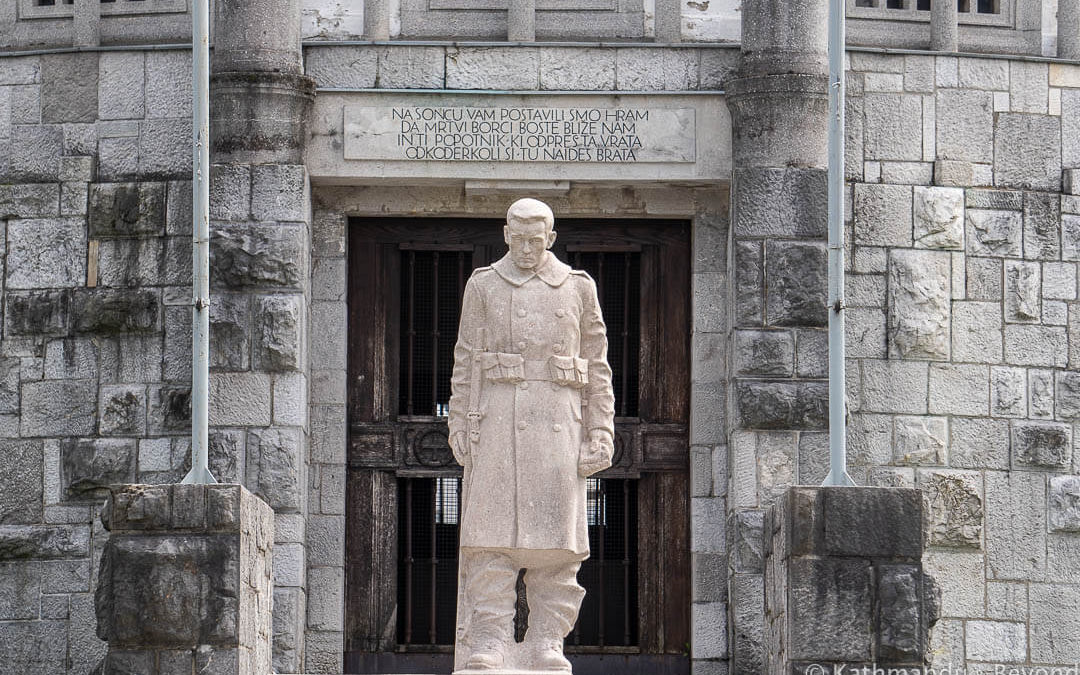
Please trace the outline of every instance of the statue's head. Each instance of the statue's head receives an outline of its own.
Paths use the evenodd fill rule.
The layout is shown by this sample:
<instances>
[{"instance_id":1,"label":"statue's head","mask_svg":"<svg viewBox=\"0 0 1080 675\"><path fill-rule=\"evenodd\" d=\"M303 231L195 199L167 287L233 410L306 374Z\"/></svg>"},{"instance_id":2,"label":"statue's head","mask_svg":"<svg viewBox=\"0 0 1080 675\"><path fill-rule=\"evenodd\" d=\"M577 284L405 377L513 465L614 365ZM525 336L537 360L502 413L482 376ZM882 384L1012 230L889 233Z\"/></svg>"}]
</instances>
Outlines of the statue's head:
<instances>
[{"instance_id":1,"label":"statue's head","mask_svg":"<svg viewBox=\"0 0 1080 675\"><path fill-rule=\"evenodd\" d=\"M540 267L546 259L547 251L553 244L557 236L553 229L554 219L552 210L541 201L530 198L522 198L513 203L507 211L504 239L509 248L511 259L519 269L530 270Z\"/></svg>"}]
</instances>

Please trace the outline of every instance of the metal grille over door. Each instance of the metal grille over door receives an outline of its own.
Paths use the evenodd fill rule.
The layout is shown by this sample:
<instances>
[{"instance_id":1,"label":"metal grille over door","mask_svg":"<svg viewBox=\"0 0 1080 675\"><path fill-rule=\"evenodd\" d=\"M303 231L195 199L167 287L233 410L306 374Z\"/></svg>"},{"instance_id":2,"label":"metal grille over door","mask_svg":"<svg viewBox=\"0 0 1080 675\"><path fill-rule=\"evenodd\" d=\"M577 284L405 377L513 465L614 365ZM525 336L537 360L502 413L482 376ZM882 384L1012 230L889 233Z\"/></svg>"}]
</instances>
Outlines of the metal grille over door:
<instances>
[{"instance_id":1,"label":"metal grille over door","mask_svg":"<svg viewBox=\"0 0 1080 675\"><path fill-rule=\"evenodd\" d=\"M453 354L465 283L472 270L472 252L459 250L419 250L407 248L402 251L401 278L402 298L400 320L401 324L399 414L409 416L415 415L447 417L450 394L450 380L454 361Z\"/></svg>"},{"instance_id":2,"label":"metal grille over door","mask_svg":"<svg viewBox=\"0 0 1080 675\"><path fill-rule=\"evenodd\" d=\"M400 269L401 292L398 414L418 423L447 416L454 346L465 282L471 272L472 252L461 250L401 246ZM456 601L458 524L460 479L455 477L407 477L399 479L398 568L398 644L404 647L453 645ZM591 557L584 562L578 580L587 591L578 624L568 641L568 647L629 647L637 645L637 535L635 515L636 483L631 479L594 478L588 481L588 515ZM574 267L590 272L596 282L608 332L617 414L622 417L636 415L640 329L640 251L602 252L574 246L567 253Z\"/></svg>"}]
</instances>

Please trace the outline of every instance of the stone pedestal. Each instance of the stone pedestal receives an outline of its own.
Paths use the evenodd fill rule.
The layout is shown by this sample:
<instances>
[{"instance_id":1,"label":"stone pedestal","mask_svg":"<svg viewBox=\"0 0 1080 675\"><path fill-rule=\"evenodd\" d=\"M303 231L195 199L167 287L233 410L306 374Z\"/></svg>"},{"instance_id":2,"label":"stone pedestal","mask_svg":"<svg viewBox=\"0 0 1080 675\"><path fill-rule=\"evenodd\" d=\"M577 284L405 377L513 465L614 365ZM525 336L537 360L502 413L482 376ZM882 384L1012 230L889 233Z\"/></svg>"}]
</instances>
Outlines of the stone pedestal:
<instances>
[{"instance_id":1,"label":"stone pedestal","mask_svg":"<svg viewBox=\"0 0 1080 675\"><path fill-rule=\"evenodd\" d=\"M797 487L789 489L765 517L765 588L766 672L774 674L832 672L841 666L853 671L864 666L884 668L918 668L929 664L929 629L937 619L939 598L933 580L924 572L921 561L925 543L925 513L922 493L918 489L846 487L814 488Z\"/></svg>"},{"instance_id":2,"label":"stone pedestal","mask_svg":"<svg viewBox=\"0 0 1080 675\"><path fill-rule=\"evenodd\" d=\"M98 636L110 643L101 675L127 674L152 675L265 675L271 672L271 648L273 511L264 502L239 485L172 485L114 485L101 518L111 535L103 553L96 597Z\"/></svg>"}]
</instances>

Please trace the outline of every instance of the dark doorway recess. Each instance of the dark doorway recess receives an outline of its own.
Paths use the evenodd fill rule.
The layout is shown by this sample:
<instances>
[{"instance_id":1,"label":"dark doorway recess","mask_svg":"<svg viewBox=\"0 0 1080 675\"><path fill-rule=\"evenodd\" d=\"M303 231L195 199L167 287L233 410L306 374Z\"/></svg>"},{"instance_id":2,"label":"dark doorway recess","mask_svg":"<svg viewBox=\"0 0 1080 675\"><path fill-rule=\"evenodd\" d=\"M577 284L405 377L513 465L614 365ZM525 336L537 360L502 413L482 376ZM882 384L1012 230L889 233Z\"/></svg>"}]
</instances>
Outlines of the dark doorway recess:
<instances>
[{"instance_id":1,"label":"dark doorway recess","mask_svg":"<svg viewBox=\"0 0 1080 675\"><path fill-rule=\"evenodd\" d=\"M450 673L455 624L460 471L449 451L445 418L461 294L472 270L498 260L506 251L498 219L352 219L349 224L349 294L347 536L345 670L349 673ZM578 675L594 675L616 668L632 675L684 675L689 672L690 598L688 448L690 337L690 226L686 221L650 220L560 219L554 252L563 260L590 273L596 281L607 326L616 402L616 454L613 467L588 482L588 510L591 557L583 566L578 580L588 590L575 631L567 638L566 651Z\"/></svg>"}]
</instances>

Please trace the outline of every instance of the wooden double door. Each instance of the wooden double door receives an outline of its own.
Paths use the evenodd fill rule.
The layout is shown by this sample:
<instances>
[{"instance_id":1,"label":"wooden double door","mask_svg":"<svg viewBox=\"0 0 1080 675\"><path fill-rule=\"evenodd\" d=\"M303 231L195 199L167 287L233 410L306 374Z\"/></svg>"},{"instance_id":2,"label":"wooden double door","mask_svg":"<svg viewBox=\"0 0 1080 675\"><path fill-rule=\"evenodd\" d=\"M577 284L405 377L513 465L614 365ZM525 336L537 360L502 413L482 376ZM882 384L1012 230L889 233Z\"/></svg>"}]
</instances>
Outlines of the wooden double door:
<instances>
[{"instance_id":1,"label":"wooden double door","mask_svg":"<svg viewBox=\"0 0 1080 675\"><path fill-rule=\"evenodd\" d=\"M501 221L481 219L354 219L349 222L348 427L345 672L350 673L451 672L457 586L457 540L461 473L448 447L446 418L461 296L470 272L505 255ZM689 224L684 221L559 219L554 254L595 278L607 328L616 402L616 449L613 467L588 480L587 509L592 557L584 563L578 579L587 592L575 631L567 638L566 651L578 675L618 668L639 673L688 674L690 603L688 447L690 315ZM518 638L523 629L528 604L522 589Z\"/></svg>"}]
</instances>

